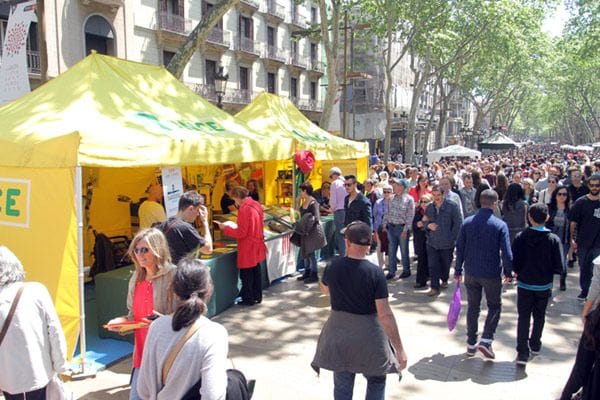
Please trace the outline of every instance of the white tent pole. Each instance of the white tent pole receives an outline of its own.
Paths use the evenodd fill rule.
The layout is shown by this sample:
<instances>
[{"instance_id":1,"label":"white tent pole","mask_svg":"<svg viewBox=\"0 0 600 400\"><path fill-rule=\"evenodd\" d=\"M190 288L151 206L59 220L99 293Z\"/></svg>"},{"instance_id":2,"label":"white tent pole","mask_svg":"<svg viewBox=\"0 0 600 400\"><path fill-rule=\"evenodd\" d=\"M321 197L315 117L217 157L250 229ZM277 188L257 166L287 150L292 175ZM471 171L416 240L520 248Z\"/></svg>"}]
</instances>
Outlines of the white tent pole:
<instances>
[{"instance_id":1,"label":"white tent pole","mask_svg":"<svg viewBox=\"0 0 600 400\"><path fill-rule=\"evenodd\" d=\"M79 303L80 309L80 333L79 337L80 359L80 370L76 372L72 377L74 380L87 378L96 376L96 372L94 366L90 366L86 372L86 352L85 309L84 269L84 253L83 232L84 226L83 222L82 183L82 166L75 166L75 180L74 184L76 211L77 231L78 274Z\"/></svg>"},{"instance_id":2,"label":"white tent pole","mask_svg":"<svg viewBox=\"0 0 600 400\"><path fill-rule=\"evenodd\" d=\"M84 279L84 258L83 254L84 250L83 237L82 189L82 170L81 166L75 166L75 197L76 209L77 231L78 272L79 299L80 313L80 336L79 340L80 344L80 351L81 373L85 372L86 343L85 320L85 302Z\"/></svg>"}]
</instances>

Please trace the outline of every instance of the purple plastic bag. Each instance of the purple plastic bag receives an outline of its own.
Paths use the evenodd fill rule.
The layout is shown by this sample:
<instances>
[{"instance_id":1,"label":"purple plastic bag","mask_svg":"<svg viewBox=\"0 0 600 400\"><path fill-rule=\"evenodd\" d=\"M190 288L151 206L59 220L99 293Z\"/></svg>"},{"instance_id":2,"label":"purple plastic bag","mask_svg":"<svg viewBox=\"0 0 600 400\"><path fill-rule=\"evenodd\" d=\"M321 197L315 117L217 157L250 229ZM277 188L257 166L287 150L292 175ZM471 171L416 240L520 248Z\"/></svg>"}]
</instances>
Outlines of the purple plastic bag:
<instances>
[{"instance_id":1,"label":"purple plastic bag","mask_svg":"<svg viewBox=\"0 0 600 400\"><path fill-rule=\"evenodd\" d=\"M461 293L460 282L457 282L456 285L452 301L450 305L449 310L447 316L447 323L449 331L452 331L455 327L457 323L460 314L461 308Z\"/></svg>"}]
</instances>

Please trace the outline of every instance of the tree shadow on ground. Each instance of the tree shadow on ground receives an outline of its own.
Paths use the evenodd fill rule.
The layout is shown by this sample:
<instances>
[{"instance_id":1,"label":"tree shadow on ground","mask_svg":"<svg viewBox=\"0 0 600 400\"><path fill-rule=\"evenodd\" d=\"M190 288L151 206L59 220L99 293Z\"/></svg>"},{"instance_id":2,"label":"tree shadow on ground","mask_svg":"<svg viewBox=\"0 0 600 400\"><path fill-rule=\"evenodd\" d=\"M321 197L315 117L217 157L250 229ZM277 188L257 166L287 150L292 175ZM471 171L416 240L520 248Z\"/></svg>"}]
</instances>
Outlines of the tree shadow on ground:
<instances>
[{"instance_id":1,"label":"tree shadow on ground","mask_svg":"<svg viewBox=\"0 0 600 400\"><path fill-rule=\"evenodd\" d=\"M452 355L446 356L440 352L430 357L426 357L409 367L408 371L414 375L417 380L434 380L444 382L452 382L470 380L475 383L483 385L487 385L500 382L514 382L527 378L525 368L517 366L515 362L509 362L505 361L501 362L486 361L477 357L469 357L465 354Z\"/></svg>"}]
</instances>

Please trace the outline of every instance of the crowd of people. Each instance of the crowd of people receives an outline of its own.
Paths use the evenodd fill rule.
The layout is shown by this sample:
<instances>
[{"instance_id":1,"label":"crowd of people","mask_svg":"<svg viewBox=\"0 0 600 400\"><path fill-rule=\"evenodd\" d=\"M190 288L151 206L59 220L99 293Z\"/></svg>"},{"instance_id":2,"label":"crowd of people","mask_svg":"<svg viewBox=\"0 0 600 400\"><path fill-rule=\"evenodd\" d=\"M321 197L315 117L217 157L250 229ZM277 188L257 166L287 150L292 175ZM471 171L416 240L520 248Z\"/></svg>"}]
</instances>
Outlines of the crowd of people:
<instances>
[{"instance_id":1,"label":"crowd of people","mask_svg":"<svg viewBox=\"0 0 600 400\"><path fill-rule=\"evenodd\" d=\"M575 363L561 399L568 399L583 386L583 399L599 399L600 306L600 163L582 154L567 154L552 146L536 146L510 154L494 155L477 160L447 160L420 167L393 163L371 165L369 179L362 183L336 166L329 171L331 180L315 191L308 181L301 186L300 220L295 225L305 272L299 279L307 283L318 282L322 291L330 297L331 313L319 337L312 367L334 371L334 399L351 399L356 372L367 378L367 399L384 399L386 375L407 368L407 357L389 301L388 281L414 279L414 287L433 299L453 281L464 282L467 293L467 355L481 354L488 359L495 359L492 343L502 310L502 284L516 281L518 319L516 337L517 364L524 365L541 350L546 308L552 292L555 274L559 276L559 290L566 290L566 277L578 265L584 327ZM131 399L193 398L216 399L230 398L232 376L226 370L228 345L226 328L203 317L213 289L209 270L193 255L213 251L204 198L192 190L180 198L178 215L140 230L132 240L129 254L135 265L127 297L128 315L111 320L109 326L133 322L141 324L135 331ZM58 375L67 371L65 339L47 291L41 284L24 284L23 265L9 249L0 245L0 328L0 364L0 388L7 399L44 398ZM251 306L262 303L260 264L266 256L263 232L263 211L257 200L256 185L229 187L222 211L238 210L237 223L219 223L224 234L238 240L238 267L240 271L242 305ZM326 244L319 216L332 212L336 230L335 242L339 256L329 261L319 280L315 251ZM482 334L478 337L478 321L482 296L486 297L488 309ZM14 367L15 351L26 351L31 364ZM367 255L376 251L378 265L368 262ZM201 227L201 235L192 224L196 220ZM16 313L14 308L24 294Z\"/></svg>"}]
</instances>

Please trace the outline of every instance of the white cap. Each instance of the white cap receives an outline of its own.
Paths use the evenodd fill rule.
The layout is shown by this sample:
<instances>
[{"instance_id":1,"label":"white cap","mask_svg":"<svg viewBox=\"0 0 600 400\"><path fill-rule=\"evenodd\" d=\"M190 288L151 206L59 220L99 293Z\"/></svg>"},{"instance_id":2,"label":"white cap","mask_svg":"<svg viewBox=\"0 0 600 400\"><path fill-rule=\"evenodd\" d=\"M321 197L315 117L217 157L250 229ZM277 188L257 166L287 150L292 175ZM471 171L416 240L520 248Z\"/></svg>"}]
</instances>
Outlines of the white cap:
<instances>
[{"instance_id":1,"label":"white cap","mask_svg":"<svg viewBox=\"0 0 600 400\"><path fill-rule=\"evenodd\" d=\"M335 175L342 176L342 173L340 168L336 167L332 167L329 172L329 176Z\"/></svg>"}]
</instances>

